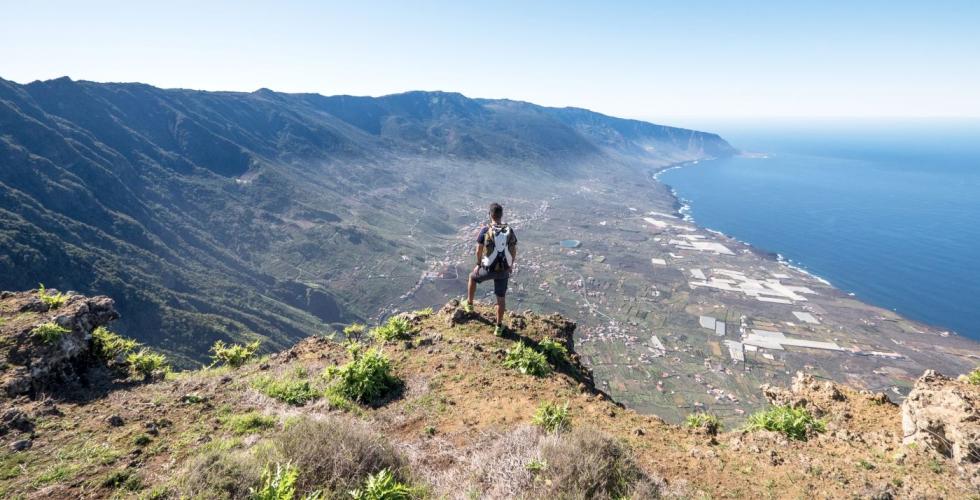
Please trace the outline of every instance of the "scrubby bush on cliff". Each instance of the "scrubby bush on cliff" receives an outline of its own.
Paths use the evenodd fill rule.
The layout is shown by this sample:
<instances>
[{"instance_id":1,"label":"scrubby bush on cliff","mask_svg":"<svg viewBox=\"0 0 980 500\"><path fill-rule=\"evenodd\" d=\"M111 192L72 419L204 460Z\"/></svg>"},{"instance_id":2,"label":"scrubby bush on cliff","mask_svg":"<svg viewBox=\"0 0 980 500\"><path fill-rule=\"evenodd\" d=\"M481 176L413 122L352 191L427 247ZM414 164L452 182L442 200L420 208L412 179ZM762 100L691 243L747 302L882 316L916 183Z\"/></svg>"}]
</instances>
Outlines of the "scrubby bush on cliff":
<instances>
[{"instance_id":1,"label":"scrubby bush on cliff","mask_svg":"<svg viewBox=\"0 0 980 500\"><path fill-rule=\"evenodd\" d=\"M31 331L31 335L42 343L49 344L55 343L59 340L66 334L71 331L52 322L48 322L34 327Z\"/></svg>"},{"instance_id":2,"label":"scrubby bush on cliff","mask_svg":"<svg viewBox=\"0 0 980 500\"><path fill-rule=\"evenodd\" d=\"M364 485L364 481L372 474L388 471L395 480L408 484L406 461L382 435L369 429L366 424L343 417L332 416L325 419L302 419L289 426L273 438L272 442L276 455L294 465L301 471L296 483L297 491L301 493L323 491L327 497L346 497L348 492Z\"/></svg>"},{"instance_id":3,"label":"scrubby bush on cliff","mask_svg":"<svg viewBox=\"0 0 980 500\"><path fill-rule=\"evenodd\" d=\"M410 335L412 328L408 320L398 316L393 316L386 321L384 325L381 325L372 330L372 337L379 342L387 342L399 339L407 339Z\"/></svg>"},{"instance_id":4,"label":"scrubby bush on cliff","mask_svg":"<svg viewBox=\"0 0 980 500\"><path fill-rule=\"evenodd\" d=\"M261 342L257 340L247 344L225 344L222 340L217 340L211 348L213 362L212 366L221 364L235 368L240 367L255 357Z\"/></svg>"},{"instance_id":5,"label":"scrubby bush on cliff","mask_svg":"<svg viewBox=\"0 0 980 500\"><path fill-rule=\"evenodd\" d=\"M140 345L136 340L123 337L111 331L104 327L100 326L93 330L91 342L93 353L96 357L108 363L114 362L118 360L123 360Z\"/></svg>"},{"instance_id":6,"label":"scrubby bush on cliff","mask_svg":"<svg viewBox=\"0 0 980 500\"><path fill-rule=\"evenodd\" d=\"M980 385L980 367L972 371L966 375L967 382L976 385Z\"/></svg>"},{"instance_id":7,"label":"scrubby bush on cliff","mask_svg":"<svg viewBox=\"0 0 980 500\"><path fill-rule=\"evenodd\" d=\"M348 342L353 342L360 341L366 329L365 325L358 323L354 323L349 325L343 329L343 333L345 338Z\"/></svg>"},{"instance_id":8,"label":"scrubby bush on cliff","mask_svg":"<svg viewBox=\"0 0 980 500\"><path fill-rule=\"evenodd\" d=\"M569 407L567 401L565 405L560 406L556 403L546 402L539 407L533 417L531 422L548 432L562 432L568 430L571 425L571 420L569 416Z\"/></svg>"},{"instance_id":9,"label":"scrubby bush on cliff","mask_svg":"<svg viewBox=\"0 0 980 500\"><path fill-rule=\"evenodd\" d=\"M796 408L788 406L775 406L771 408L754 413L748 418L747 425L748 430L765 430L779 432L792 439L806 441L813 433L825 432L825 423L815 417L804 408Z\"/></svg>"},{"instance_id":10,"label":"scrubby bush on cliff","mask_svg":"<svg viewBox=\"0 0 980 500\"><path fill-rule=\"evenodd\" d=\"M518 370L522 373L540 377L549 374L551 370L550 366L545 355L528 346L522 342L519 342L508 350L503 363L505 367Z\"/></svg>"},{"instance_id":11,"label":"scrubby bush on cliff","mask_svg":"<svg viewBox=\"0 0 980 500\"><path fill-rule=\"evenodd\" d=\"M48 293L43 284L39 284L38 294L38 298L43 302L51 309L57 309L67 301L68 297L64 294L59 292L54 294Z\"/></svg>"},{"instance_id":12,"label":"scrubby bush on cliff","mask_svg":"<svg viewBox=\"0 0 980 500\"><path fill-rule=\"evenodd\" d=\"M685 425L690 428L697 429L703 429L709 434L713 435L718 433L722 429L722 424L718 417L715 415L703 412L696 412L687 416L685 420Z\"/></svg>"},{"instance_id":13,"label":"scrubby bush on cliff","mask_svg":"<svg viewBox=\"0 0 980 500\"><path fill-rule=\"evenodd\" d=\"M617 440L594 429L577 429L568 433L548 435L539 443L539 460L548 465L539 472L528 494L527 498L657 498L660 486L645 474L634 461L631 450Z\"/></svg>"},{"instance_id":14,"label":"scrubby bush on cliff","mask_svg":"<svg viewBox=\"0 0 980 500\"><path fill-rule=\"evenodd\" d=\"M153 352L145 348L137 352L131 353L127 356L126 361L133 373L148 379L156 374L169 372L170 368L166 358L163 354Z\"/></svg>"},{"instance_id":15,"label":"scrubby bush on cliff","mask_svg":"<svg viewBox=\"0 0 980 500\"><path fill-rule=\"evenodd\" d=\"M553 365L558 365L567 361L568 351L564 345L557 341L550 339L545 339L539 343L539 349L548 359Z\"/></svg>"},{"instance_id":16,"label":"scrubby bush on cliff","mask_svg":"<svg viewBox=\"0 0 980 500\"><path fill-rule=\"evenodd\" d=\"M350 362L340 367L330 367L325 370L324 377L333 384L329 390L337 393L351 400L362 402L370 402L378 400L399 387L401 382L392 372L390 360L380 351L376 349L370 349L362 353L359 344L352 344L348 350L353 358Z\"/></svg>"}]
</instances>

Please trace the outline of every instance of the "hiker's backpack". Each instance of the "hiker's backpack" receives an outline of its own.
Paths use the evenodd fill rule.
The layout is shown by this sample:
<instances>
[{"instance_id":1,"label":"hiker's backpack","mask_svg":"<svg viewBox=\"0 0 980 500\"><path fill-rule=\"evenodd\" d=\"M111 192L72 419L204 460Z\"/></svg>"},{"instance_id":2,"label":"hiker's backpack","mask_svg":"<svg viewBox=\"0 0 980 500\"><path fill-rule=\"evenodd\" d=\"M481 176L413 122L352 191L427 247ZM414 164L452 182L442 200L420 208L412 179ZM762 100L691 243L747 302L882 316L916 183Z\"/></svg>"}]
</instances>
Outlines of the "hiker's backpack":
<instances>
[{"instance_id":1,"label":"hiker's backpack","mask_svg":"<svg viewBox=\"0 0 980 500\"><path fill-rule=\"evenodd\" d=\"M513 261L513 248L516 243L516 240L510 227L505 224L491 224L488 228L484 238L484 251L481 265L485 268L491 271L502 271L511 269Z\"/></svg>"}]
</instances>

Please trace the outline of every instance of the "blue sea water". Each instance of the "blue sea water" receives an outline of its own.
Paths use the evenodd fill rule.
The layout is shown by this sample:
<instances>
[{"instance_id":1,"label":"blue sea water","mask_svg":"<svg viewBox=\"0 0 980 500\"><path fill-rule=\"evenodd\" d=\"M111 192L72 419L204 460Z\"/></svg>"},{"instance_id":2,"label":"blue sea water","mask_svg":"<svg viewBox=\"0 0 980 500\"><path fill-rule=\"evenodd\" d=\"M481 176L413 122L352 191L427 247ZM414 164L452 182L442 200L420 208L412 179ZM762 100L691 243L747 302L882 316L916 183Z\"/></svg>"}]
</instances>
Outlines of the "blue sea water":
<instances>
[{"instance_id":1,"label":"blue sea water","mask_svg":"<svg viewBox=\"0 0 980 500\"><path fill-rule=\"evenodd\" d=\"M865 301L894 310L902 315L980 340L980 121L891 123L871 122L850 123L722 125L714 129L740 150L764 153L766 158L738 157L704 162L663 172L658 178L675 189L679 197L688 202L695 222L780 255Z\"/></svg>"}]
</instances>

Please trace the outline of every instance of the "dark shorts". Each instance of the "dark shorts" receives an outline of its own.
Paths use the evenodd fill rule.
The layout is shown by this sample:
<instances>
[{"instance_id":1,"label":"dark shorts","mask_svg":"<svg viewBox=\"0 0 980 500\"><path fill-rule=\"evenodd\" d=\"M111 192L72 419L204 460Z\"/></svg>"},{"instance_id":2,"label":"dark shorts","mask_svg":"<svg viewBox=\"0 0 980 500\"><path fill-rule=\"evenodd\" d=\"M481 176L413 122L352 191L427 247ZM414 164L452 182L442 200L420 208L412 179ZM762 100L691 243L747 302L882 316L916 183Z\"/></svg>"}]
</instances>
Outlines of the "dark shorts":
<instances>
[{"instance_id":1,"label":"dark shorts","mask_svg":"<svg viewBox=\"0 0 980 500\"><path fill-rule=\"evenodd\" d=\"M474 270L469 276L474 282L479 283L492 279L494 282L494 292L497 297L505 297L508 286L508 280L510 276L510 271L501 271L493 272L481 266Z\"/></svg>"}]
</instances>

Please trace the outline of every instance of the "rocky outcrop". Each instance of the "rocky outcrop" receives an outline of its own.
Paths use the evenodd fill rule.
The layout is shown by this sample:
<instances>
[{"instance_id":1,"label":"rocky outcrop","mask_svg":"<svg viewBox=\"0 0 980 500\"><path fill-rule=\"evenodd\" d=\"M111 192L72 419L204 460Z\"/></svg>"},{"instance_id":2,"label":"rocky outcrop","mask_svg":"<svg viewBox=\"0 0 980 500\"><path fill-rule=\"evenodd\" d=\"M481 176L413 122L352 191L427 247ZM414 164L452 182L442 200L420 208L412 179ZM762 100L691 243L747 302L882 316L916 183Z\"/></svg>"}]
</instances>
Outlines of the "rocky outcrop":
<instances>
[{"instance_id":1,"label":"rocky outcrop","mask_svg":"<svg viewBox=\"0 0 980 500\"><path fill-rule=\"evenodd\" d=\"M84 364L90 361L91 336L94 329L118 318L113 300L105 296L91 297L69 294L63 304L53 307L40 299L37 291L18 293L3 292L2 301L0 335L1 345L0 356L6 367L0 374L0 385L7 396L32 395L42 390L71 385L86 368ZM64 333L48 340L43 339L34 333L39 326L49 324L57 325Z\"/></svg>"},{"instance_id":2,"label":"rocky outcrop","mask_svg":"<svg viewBox=\"0 0 980 500\"><path fill-rule=\"evenodd\" d=\"M901 406L904 444L915 443L935 451L959 464L980 464L980 387L948 378L932 370L928 370L921 376Z\"/></svg>"}]
</instances>

